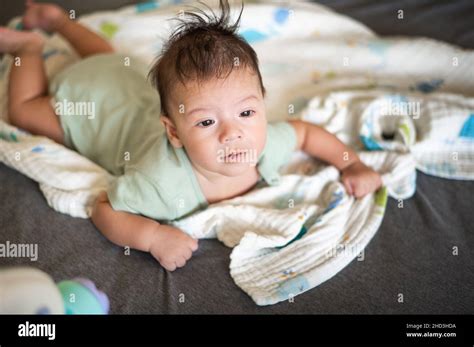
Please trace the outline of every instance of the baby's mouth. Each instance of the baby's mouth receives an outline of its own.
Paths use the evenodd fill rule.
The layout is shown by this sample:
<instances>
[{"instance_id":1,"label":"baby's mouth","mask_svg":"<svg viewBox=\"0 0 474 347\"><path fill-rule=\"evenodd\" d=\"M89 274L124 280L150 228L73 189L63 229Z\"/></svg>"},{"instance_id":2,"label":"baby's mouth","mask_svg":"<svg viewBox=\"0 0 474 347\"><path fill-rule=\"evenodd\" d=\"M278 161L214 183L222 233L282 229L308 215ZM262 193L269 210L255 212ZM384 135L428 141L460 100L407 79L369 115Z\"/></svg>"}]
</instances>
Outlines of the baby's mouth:
<instances>
[{"instance_id":1,"label":"baby's mouth","mask_svg":"<svg viewBox=\"0 0 474 347\"><path fill-rule=\"evenodd\" d=\"M256 150L252 149L243 148L237 149L231 149L225 148L227 149L219 150L220 153L218 159L219 162L232 164L245 163L252 164L258 161Z\"/></svg>"},{"instance_id":2,"label":"baby's mouth","mask_svg":"<svg viewBox=\"0 0 474 347\"><path fill-rule=\"evenodd\" d=\"M234 159L239 157L244 151L240 150L241 151L231 151L231 155L230 153L226 158L230 159Z\"/></svg>"}]
</instances>

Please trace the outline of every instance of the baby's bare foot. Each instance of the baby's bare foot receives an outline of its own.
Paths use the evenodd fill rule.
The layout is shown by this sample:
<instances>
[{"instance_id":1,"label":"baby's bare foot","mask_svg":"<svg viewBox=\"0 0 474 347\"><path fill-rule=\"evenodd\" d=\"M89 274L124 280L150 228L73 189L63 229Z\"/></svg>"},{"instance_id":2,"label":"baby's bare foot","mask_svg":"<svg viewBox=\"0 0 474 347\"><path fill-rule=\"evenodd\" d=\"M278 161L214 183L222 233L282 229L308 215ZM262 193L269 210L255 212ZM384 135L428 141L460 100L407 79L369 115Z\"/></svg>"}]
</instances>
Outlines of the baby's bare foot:
<instances>
[{"instance_id":1,"label":"baby's bare foot","mask_svg":"<svg viewBox=\"0 0 474 347\"><path fill-rule=\"evenodd\" d=\"M34 29L38 28L48 32L54 32L60 27L69 19L65 11L60 7L54 4L46 3L36 3L32 0L26 0L26 10L23 16L23 26L27 29Z\"/></svg>"},{"instance_id":2,"label":"baby's bare foot","mask_svg":"<svg viewBox=\"0 0 474 347\"><path fill-rule=\"evenodd\" d=\"M5 53L9 53L15 55L22 53L33 53L37 52L41 53L44 43L44 39L39 33L31 32L26 32L18 31L3 27L0 27L0 52Z\"/></svg>"}]
</instances>

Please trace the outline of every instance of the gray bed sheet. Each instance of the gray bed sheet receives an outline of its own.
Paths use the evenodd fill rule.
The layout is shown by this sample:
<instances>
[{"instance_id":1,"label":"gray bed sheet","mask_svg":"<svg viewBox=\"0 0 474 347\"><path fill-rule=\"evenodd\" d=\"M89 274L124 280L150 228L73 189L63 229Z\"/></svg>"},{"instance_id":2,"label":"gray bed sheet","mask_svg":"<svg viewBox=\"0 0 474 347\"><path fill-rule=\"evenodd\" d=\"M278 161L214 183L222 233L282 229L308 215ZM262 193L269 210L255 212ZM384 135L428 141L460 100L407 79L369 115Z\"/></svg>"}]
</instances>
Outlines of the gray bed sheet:
<instances>
[{"instance_id":1,"label":"gray bed sheet","mask_svg":"<svg viewBox=\"0 0 474 347\"><path fill-rule=\"evenodd\" d=\"M430 0L319 0L317 2L325 5L340 13L347 15L367 25L379 35L388 36L424 36L447 42L465 48L474 49L474 0L452 0L446 1ZM398 18L399 10L403 10L403 19Z\"/></svg>"},{"instance_id":2,"label":"gray bed sheet","mask_svg":"<svg viewBox=\"0 0 474 347\"><path fill-rule=\"evenodd\" d=\"M36 183L0 163L0 242L37 243L39 256L36 262L18 258L0 258L0 265L26 265L38 267L50 274L57 281L77 277L87 277L108 294L111 302L111 313L234 314L262 313L297 314L321 313L330 314L474 314L474 243L473 182L447 180L419 174L416 195L400 208L398 202L390 198L382 225L366 249L362 261L355 260L333 278L317 287L296 297L292 303L284 302L271 306L259 307L234 284L228 270L230 249L215 240L200 240L198 251L185 267L171 273L167 272L148 254L136 251L126 256L123 249L107 241L89 220L77 219L56 212L48 206ZM403 294L403 303L399 302L399 294Z\"/></svg>"},{"instance_id":3,"label":"gray bed sheet","mask_svg":"<svg viewBox=\"0 0 474 347\"><path fill-rule=\"evenodd\" d=\"M397 201L389 200L384 220L378 232L365 250L363 262L355 260L329 281L295 298L293 303L285 302L266 307L259 307L233 283L228 270L230 250L216 240L201 240L199 249L186 267L173 273L165 272L150 255L135 251L125 256L123 249L112 244L101 235L89 220L75 219L56 212L48 206L36 183L0 163L0 242L37 243L39 248L39 258L37 262L16 258L0 258L0 266L15 265L35 266L47 272L57 281L77 277L88 277L111 298L111 313L222 313L245 314L271 313L294 314L310 313L451 314L474 313L474 243L473 182L447 180L418 174L417 193L400 208ZM450 42L466 48L474 48L473 10L474 2L467 0L441 2L430 0L405 1L324 0L320 2L363 22L380 34L393 35L427 36ZM67 5L77 10L78 15L101 9L111 9L140 1L126 0L70 0ZM8 19L21 13L23 3L11 0L3 0L0 23L5 24ZM406 22L394 22L393 14L402 6L405 10ZM403 293L403 304L398 301Z\"/></svg>"}]
</instances>

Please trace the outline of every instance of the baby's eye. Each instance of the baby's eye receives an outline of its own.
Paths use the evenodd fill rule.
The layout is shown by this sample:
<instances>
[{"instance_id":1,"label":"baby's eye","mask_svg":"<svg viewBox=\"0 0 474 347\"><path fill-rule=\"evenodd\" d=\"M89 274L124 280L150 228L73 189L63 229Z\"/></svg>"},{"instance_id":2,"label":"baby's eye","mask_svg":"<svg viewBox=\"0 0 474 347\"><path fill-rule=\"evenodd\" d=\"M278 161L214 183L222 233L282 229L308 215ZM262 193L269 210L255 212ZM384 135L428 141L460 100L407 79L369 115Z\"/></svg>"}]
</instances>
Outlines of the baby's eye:
<instances>
[{"instance_id":1,"label":"baby's eye","mask_svg":"<svg viewBox=\"0 0 474 347\"><path fill-rule=\"evenodd\" d=\"M249 117L255 113L256 112L252 110L248 110L243 112L239 115L245 117Z\"/></svg>"},{"instance_id":2,"label":"baby's eye","mask_svg":"<svg viewBox=\"0 0 474 347\"><path fill-rule=\"evenodd\" d=\"M203 121L197 124L198 126L202 125L202 127L207 127L215 123L214 122L213 120L206 120L204 121Z\"/></svg>"}]
</instances>

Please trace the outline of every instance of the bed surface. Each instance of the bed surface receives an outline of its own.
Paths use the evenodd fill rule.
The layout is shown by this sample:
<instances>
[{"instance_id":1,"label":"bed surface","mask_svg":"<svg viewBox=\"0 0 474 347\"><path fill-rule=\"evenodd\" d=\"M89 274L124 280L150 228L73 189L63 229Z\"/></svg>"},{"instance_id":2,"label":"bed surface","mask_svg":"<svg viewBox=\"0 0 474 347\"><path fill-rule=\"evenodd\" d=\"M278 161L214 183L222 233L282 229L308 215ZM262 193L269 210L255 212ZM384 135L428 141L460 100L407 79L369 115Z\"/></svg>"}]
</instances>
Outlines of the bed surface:
<instances>
[{"instance_id":1,"label":"bed surface","mask_svg":"<svg viewBox=\"0 0 474 347\"><path fill-rule=\"evenodd\" d=\"M97 230L89 220L76 219L56 212L48 206L36 183L0 163L0 242L38 243L39 259L35 262L19 258L0 258L0 265L25 265L38 267L50 274L57 281L78 277L88 277L111 298L111 313L285 313L292 314L313 313L448 314L474 313L474 227L473 198L474 182L452 181L418 174L416 195L399 208L397 200L389 199L384 220L378 232L365 250L363 262L355 260L329 281L295 298L293 303L285 302L266 307L259 307L233 283L228 270L230 249L215 240L201 240L199 249L186 267L172 273L165 272L150 255L132 250L130 255L125 255L123 249L110 243ZM457 1L448 4L429 1L401 2L406 9L407 22L401 25L391 23L389 18L400 6L400 2L389 1L382 4L376 1L336 0L322 2L367 24L380 34L419 35L429 36L474 49L474 31L472 24L473 3L469 1ZM100 1L81 0L68 3L72 7L77 3L78 15L98 9L117 8L135 1ZM1 24L6 23L7 19L20 14L21 10L17 2L9 1L0 15ZM403 294L404 303L398 303L399 294ZM454 255L455 246L459 254Z\"/></svg>"},{"instance_id":2,"label":"bed surface","mask_svg":"<svg viewBox=\"0 0 474 347\"><path fill-rule=\"evenodd\" d=\"M233 283L228 270L230 250L216 240L201 240L199 249L186 267L172 273L165 272L149 254L131 250L131 255L125 255L123 249L108 242L95 228L89 220L75 219L58 213L48 207L36 183L0 163L0 229L0 242L37 243L39 256L36 262L19 258L0 259L2 265L28 265L37 267L52 275L56 281L77 277L88 277L110 296L112 313L288 313L292 314L313 313L367 313L446 314L474 313L474 283L474 243L472 201L474 182L451 181L419 174L417 194L399 209L397 200L389 199L384 220L378 232L365 250L363 261L355 260L333 278L312 290L296 297L293 303L285 302L266 307L259 307ZM403 294L404 303L398 303L398 294ZM457 247L459 255L453 255L453 247Z\"/></svg>"}]
</instances>

